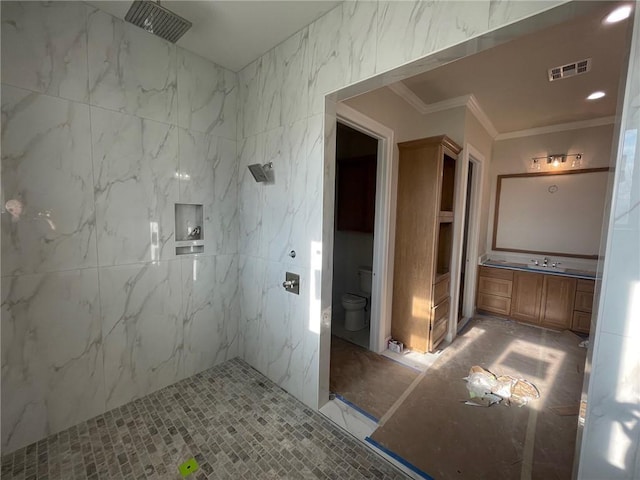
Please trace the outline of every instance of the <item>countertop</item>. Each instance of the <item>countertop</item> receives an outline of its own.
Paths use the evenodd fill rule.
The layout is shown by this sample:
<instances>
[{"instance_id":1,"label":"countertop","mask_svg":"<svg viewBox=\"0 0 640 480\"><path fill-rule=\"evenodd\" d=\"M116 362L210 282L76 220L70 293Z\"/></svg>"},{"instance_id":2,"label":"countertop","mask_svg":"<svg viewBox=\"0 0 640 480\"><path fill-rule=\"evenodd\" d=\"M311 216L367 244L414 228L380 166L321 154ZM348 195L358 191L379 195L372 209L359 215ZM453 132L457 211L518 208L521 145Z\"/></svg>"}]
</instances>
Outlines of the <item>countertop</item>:
<instances>
[{"instance_id":1,"label":"countertop","mask_svg":"<svg viewBox=\"0 0 640 480\"><path fill-rule=\"evenodd\" d=\"M561 276L594 280L596 277L596 272L581 270L567 269L563 271L556 270L552 267L547 267L547 270L530 268L527 264L517 263L498 260L493 260L489 259L479 265L490 267L523 271Z\"/></svg>"}]
</instances>

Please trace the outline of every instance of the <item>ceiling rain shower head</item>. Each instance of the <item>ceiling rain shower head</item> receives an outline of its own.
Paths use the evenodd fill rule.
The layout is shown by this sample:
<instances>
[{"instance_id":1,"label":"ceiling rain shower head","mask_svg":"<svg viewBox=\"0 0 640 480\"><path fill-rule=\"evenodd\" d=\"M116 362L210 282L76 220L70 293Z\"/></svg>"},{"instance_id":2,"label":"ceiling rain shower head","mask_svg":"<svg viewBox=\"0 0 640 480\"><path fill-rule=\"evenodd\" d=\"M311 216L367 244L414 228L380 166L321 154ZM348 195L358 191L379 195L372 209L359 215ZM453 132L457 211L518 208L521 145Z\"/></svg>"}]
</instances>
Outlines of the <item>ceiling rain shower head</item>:
<instances>
[{"instance_id":1,"label":"ceiling rain shower head","mask_svg":"<svg viewBox=\"0 0 640 480\"><path fill-rule=\"evenodd\" d=\"M256 182L260 183L272 181L272 175L273 163L271 162L263 165L259 164L255 164L247 165Z\"/></svg>"},{"instance_id":2,"label":"ceiling rain shower head","mask_svg":"<svg viewBox=\"0 0 640 480\"><path fill-rule=\"evenodd\" d=\"M175 44L192 25L192 23L161 6L159 1L155 2L150 0L135 0L126 15L125 20L153 34L171 42Z\"/></svg>"}]
</instances>

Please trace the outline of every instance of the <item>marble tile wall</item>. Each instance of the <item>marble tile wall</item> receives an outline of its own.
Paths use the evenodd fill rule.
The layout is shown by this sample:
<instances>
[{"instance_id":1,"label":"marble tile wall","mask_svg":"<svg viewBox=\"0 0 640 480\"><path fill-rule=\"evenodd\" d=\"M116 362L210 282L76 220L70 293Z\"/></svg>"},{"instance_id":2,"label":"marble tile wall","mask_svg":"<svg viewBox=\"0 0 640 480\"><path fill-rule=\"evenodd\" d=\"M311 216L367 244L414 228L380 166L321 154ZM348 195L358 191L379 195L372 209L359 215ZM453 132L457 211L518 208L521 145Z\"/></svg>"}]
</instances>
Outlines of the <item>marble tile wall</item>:
<instances>
[{"instance_id":1,"label":"marble tile wall","mask_svg":"<svg viewBox=\"0 0 640 480\"><path fill-rule=\"evenodd\" d=\"M520 2L500 0L450 2L418 1L396 2L382 1L346 1L239 72L238 129L239 160L238 213L239 227L240 355L253 366L286 389L302 386L302 393L291 392L314 409L326 402L331 305L323 291L330 293L332 238L323 236L323 226L330 227L333 215L333 189L325 180L332 177L331 154L326 153L335 146L332 129L324 130L325 114L330 126L336 120L331 108L335 97L329 93L383 72L387 78L394 78L389 70L471 38L548 10L566 2L562 1ZM602 341L594 352L593 375L605 376L611 363L620 364L621 382L628 384L626 400L631 395L637 406L637 361L619 354L615 346L623 340L628 341L630 316L619 317L613 310L600 317L600 323L613 326L621 317L625 337L604 327ZM630 305L636 317L640 295L637 264L632 262L634 266L629 276L616 280L621 288L617 305ZM618 253L609 268L613 271L623 265L625 256L633 250L637 256L637 220L628 237L621 230L612 234ZM285 270L300 273L309 290L308 297L291 297L287 303L276 283L284 280ZM245 165L274 160L276 185L254 185ZM631 400L609 413L593 411L607 427L626 418L637 426L639 418ZM297 193L300 183L291 182L291 178L300 178L305 171L304 227L289 228L294 222L282 218L283 210L290 216L299 216ZM290 78L286 95L307 100L298 104L295 113L282 108L282 83L272 80ZM296 331L303 333L302 369L293 369L291 363L282 359L293 354L297 341ZM590 455L603 445L597 429L586 432L585 443ZM302 118L306 118L306 155L289 157L286 151L301 155L303 150L290 148L302 134ZM279 60L295 48L308 65L301 67ZM638 444L638 428L623 436L630 453ZM598 395L605 396L606 381L596 380ZM639 183L635 182L627 188L634 199L638 196ZM294 259L282 255L291 249L302 254ZM634 454L624 457L636 467L640 464ZM558 15L571 15L574 4ZM624 423L616 423L617 432L625 430ZM605 278L604 301L613 293L606 289ZM616 334L617 343L609 340L608 333ZM603 458L593 455L588 459L594 461ZM295 310L303 312L305 316L294 315ZM408 68L420 69L419 62Z\"/></svg>"},{"instance_id":2,"label":"marble tile wall","mask_svg":"<svg viewBox=\"0 0 640 480\"><path fill-rule=\"evenodd\" d=\"M238 75L81 2L2 2L2 202L20 200L22 211L11 205L2 210L2 324L2 452L6 453L237 356L239 315L236 129ZM174 202L204 204L205 254L176 257L174 246Z\"/></svg>"}]
</instances>

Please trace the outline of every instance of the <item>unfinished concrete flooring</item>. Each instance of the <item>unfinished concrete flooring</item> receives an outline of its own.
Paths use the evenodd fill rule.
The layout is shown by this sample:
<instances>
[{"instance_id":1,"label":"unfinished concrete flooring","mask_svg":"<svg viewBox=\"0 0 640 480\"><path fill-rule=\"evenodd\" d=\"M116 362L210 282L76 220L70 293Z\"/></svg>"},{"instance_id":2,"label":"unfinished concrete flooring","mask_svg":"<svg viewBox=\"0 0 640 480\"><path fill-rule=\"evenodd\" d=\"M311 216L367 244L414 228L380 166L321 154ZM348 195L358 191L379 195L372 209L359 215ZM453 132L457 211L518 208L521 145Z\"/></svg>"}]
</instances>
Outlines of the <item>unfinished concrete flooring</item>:
<instances>
[{"instance_id":1,"label":"unfinished concrete flooring","mask_svg":"<svg viewBox=\"0 0 640 480\"><path fill-rule=\"evenodd\" d=\"M481 318L473 320L463 333L444 351L432 367L413 383L401 404L380 416L382 422L371 437L376 442L436 479L530 478L535 479L571 479L577 424L577 415L584 372L586 350L578 347L580 338L569 332L554 332L499 319ZM479 365L498 375L508 375L529 380L539 388L540 398L521 408L499 404L487 408L464 405L468 395L464 379L472 365Z\"/></svg>"}]
</instances>

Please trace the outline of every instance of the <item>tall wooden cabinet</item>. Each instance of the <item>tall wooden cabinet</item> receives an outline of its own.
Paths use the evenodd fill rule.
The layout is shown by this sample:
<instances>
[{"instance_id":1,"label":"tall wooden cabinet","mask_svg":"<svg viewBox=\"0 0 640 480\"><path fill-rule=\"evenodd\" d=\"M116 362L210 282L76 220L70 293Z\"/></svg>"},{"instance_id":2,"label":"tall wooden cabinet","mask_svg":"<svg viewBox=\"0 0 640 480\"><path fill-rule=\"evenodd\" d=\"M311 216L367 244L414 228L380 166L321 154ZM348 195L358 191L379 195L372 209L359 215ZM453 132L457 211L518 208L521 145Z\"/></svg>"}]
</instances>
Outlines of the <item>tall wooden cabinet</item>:
<instances>
[{"instance_id":1,"label":"tall wooden cabinet","mask_svg":"<svg viewBox=\"0 0 640 480\"><path fill-rule=\"evenodd\" d=\"M453 235L455 167L461 148L445 135L397 144L400 152L398 172L395 253L391 331L393 338L401 341L410 349L421 352L433 351L444 338L447 332L450 300L450 269Z\"/></svg>"}]
</instances>

